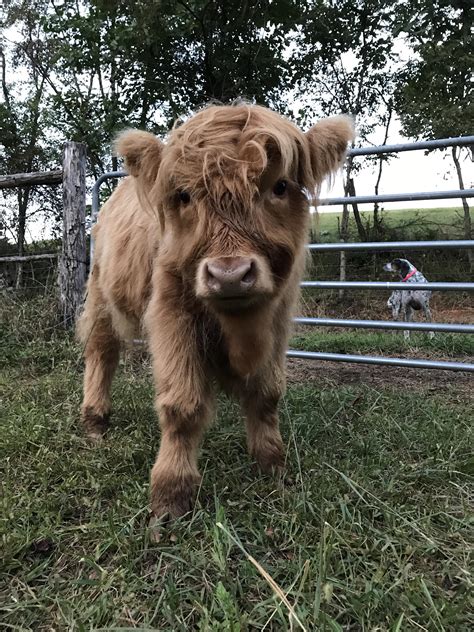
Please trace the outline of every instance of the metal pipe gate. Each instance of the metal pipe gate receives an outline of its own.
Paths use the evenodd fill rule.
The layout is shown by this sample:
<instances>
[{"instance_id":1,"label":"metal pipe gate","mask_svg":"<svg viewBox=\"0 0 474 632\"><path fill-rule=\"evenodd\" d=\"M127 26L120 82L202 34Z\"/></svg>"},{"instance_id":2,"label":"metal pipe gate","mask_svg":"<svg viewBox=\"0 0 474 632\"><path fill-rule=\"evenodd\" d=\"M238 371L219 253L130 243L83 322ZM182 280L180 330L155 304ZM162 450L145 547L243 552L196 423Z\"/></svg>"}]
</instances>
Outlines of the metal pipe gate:
<instances>
[{"instance_id":1,"label":"metal pipe gate","mask_svg":"<svg viewBox=\"0 0 474 632\"><path fill-rule=\"evenodd\" d=\"M383 365L414 368L435 369L474 372L474 363L401 358L302 351L289 349L287 357L324 361L357 363L372 365ZM303 325L385 330L421 331L446 332L468 334L474 333L474 325L446 323L414 323L373 320L310 318L299 317L294 319L296 323ZM399 251L449 248L463 249L474 248L474 240L441 240L435 241L381 242L308 244L308 250L317 252L346 251ZM376 195L339 197L320 200L319 205L339 205L344 204L465 198L474 198L474 188L461 190L437 191ZM350 149L348 154L355 157L361 156L387 154L419 150L430 150L458 146L467 146L474 149L474 135L464 137ZM302 288L323 289L342 289L399 290L404 291L421 290L419 283L314 281L305 281L301 283ZM119 178L128 175L124 170L105 173L95 182L92 191L91 224L95 223L99 209L99 193L101 184L111 178ZM474 283L437 283L424 283L421 289L434 291L474 291ZM91 261L93 254L93 241L91 236Z\"/></svg>"}]
</instances>

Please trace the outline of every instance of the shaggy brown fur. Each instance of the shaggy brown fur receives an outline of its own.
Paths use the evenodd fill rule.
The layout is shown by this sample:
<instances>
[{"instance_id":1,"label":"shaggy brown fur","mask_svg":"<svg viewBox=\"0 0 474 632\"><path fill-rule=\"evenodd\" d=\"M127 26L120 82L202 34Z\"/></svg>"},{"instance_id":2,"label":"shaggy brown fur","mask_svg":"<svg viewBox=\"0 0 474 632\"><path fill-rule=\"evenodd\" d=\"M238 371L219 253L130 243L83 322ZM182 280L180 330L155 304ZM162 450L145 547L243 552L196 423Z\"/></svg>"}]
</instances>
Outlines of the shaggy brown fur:
<instances>
[{"instance_id":1,"label":"shaggy brown fur","mask_svg":"<svg viewBox=\"0 0 474 632\"><path fill-rule=\"evenodd\" d=\"M155 516L183 514L190 508L200 476L196 465L200 440L212 415L216 384L239 399L245 415L249 451L265 471L283 466L284 450L278 427L277 405L285 389L285 351L303 265L308 215L308 194L317 191L323 179L339 168L353 133L352 121L345 117L322 120L305 134L289 121L261 106L209 106L172 131L165 144L146 132L126 131L117 139L116 152L124 156L131 177L124 180L104 206L94 231L96 250L84 311L78 329L85 346L85 379L82 415L86 431L97 438L105 431L110 410L109 389L118 358L119 340L146 334L152 354L162 437L159 453L151 474L151 506Z\"/></svg>"}]
</instances>

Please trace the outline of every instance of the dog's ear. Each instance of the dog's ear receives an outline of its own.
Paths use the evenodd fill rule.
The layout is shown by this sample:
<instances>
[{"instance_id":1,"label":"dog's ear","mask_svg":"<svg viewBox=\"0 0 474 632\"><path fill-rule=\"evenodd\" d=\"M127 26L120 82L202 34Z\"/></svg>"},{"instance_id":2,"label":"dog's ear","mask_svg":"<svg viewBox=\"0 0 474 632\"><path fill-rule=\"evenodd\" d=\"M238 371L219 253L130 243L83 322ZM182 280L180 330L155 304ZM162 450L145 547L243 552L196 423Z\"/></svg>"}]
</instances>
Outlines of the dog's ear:
<instances>
[{"instance_id":1,"label":"dog's ear","mask_svg":"<svg viewBox=\"0 0 474 632\"><path fill-rule=\"evenodd\" d=\"M395 259L392 263L392 264L397 272L405 276L410 272L411 266L410 262L404 259Z\"/></svg>"},{"instance_id":2,"label":"dog's ear","mask_svg":"<svg viewBox=\"0 0 474 632\"><path fill-rule=\"evenodd\" d=\"M144 185L148 188L152 186L156 179L161 159L163 144L157 137L150 133L139 130L126 130L117 137L114 144L114 153L124 157L126 170L133 176L140 179Z\"/></svg>"},{"instance_id":3,"label":"dog's ear","mask_svg":"<svg viewBox=\"0 0 474 632\"><path fill-rule=\"evenodd\" d=\"M347 153L348 145L354 138L355 133L353 120L351 117L342 115L321 120L309 130L305 133L309 146L312 176L316 185L320 185L324 178L335 172L341 167Z\"/></svg>"}]
</instances>

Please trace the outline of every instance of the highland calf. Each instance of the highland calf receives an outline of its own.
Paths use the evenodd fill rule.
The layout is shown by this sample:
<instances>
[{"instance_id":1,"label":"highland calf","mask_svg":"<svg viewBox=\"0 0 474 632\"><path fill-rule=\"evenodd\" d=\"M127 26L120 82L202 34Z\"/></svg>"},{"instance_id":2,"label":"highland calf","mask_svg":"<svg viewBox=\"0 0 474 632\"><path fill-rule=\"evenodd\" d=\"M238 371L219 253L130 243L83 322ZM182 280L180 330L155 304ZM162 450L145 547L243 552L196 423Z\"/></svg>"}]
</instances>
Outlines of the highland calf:
<instances>
[{"instance_id":1,"label":"highland calf","mask_svg":"<svg viewBox=\"0 0 474 632\"><path fill-rule=\"evenodd\" d=\"M323 120L304 133L286 119L265 108L248 104L207 107L173 130L165 143L145 131L126 131L117 139L116 152L123 156L130 176L123 181L102 209L94 232L96 247L84 311L79 324L79 333L85 347L85 370L82 421L89 436L98 438L106 431L110 409L109 388L119 357L120 341L145 334L152 355L157 395L156 402L161 428L161 446L151 473L151 508L154 516L179 516L190 509L199 479L197 456L202 435L213 414L214 394L217 386L239 399L244 413L249 451L264 471L283 467L284 450L278 426L277 406L285 388L285 351L304 264L308 217L308 195L316 193L323 179L340 167L353 134L352 121L345 116Z\"/></svg>"}]
</instances>

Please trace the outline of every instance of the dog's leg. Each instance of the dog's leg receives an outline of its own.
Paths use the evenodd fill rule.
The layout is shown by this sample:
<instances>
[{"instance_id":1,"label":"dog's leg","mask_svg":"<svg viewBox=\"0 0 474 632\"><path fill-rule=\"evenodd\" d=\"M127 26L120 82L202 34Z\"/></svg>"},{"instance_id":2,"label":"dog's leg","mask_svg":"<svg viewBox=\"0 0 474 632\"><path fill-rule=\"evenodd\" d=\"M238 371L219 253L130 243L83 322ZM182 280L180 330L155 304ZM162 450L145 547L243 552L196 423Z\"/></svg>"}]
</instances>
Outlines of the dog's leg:
<instances>
[{"instance_id":1,"label":"dog's leg","mask_svg":"<svg viewBox=\"0 0 474 632\"><path fill-rule=\"evenodd\" d=\"M432 315L430 307L428 302L427 302L423 304L423 309L426 321L429 323L433 322L432 321ZM429 334L429 339L433 339L435 335L435 331L430 331Z\"/></svg>"},{"instance_id":2,"label":"dog's leg","mask_svg":"<svg viewBox=\"0 0 474 632\"><path fill-rule=\"evenodd\" d=\"M413 310L409 304L408 303L405 305L404 312L404 321L409 323L414 321L413 320ZM405 341L410 339L410 331L405 329L404 333L404 337Z\"/></svg>"}]
</instances>

